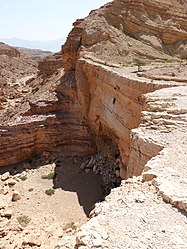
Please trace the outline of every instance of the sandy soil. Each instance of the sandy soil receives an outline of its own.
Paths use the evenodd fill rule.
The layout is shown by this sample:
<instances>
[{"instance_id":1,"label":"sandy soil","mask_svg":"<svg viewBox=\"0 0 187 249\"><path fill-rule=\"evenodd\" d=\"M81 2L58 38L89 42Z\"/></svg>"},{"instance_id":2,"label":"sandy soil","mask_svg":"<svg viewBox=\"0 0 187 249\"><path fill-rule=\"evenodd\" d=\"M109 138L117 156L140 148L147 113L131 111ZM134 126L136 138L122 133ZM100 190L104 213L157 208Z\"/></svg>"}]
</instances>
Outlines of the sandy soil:
<instances>
[{"instance_id":1,"label":"sandy soil","mask_svg":"<svg viewBox=\"0 0 187 249\"><path fill-rule=\"evenodd\" d=\"M88 220L88 215L93 208L95 203L98 201L103 200L103 191L101 187L101 182L100 177L96 175L91 171L87 173L80 170L81 159L77 160L69 159L62 159L55 163L43 165L36 164L35 168L23 170L21 165L8 168L1 168L0 173L2 173L8 170L16 175L21 180L11 189L18 191L22 198L16 202L12 202L12 208L13 214L12 219L16 218L17 219L22 216L27 216L30 221L24 229L22 235L19 233L10 233L2 239L1 238L0 248L10 249L10 245L14 240L15 245L21 243L25 237L24 232L29 231L29 235L39 233L41 241L45 244L45 238L47 239L46 243L48 244L52 243L54 245L58 237L60 237L69 232L69 227L71 233L72 224L77 224L74 229L78 227ZM50 173L54 173L53 179L41 179ZM44 192L49 189L54 189L54 194L50 196ZM52 235L48 236L52 226ZM29 163L24 165L30 168ZM19 246L14 248L20 248Z\"/></svg>"}]
</instances>

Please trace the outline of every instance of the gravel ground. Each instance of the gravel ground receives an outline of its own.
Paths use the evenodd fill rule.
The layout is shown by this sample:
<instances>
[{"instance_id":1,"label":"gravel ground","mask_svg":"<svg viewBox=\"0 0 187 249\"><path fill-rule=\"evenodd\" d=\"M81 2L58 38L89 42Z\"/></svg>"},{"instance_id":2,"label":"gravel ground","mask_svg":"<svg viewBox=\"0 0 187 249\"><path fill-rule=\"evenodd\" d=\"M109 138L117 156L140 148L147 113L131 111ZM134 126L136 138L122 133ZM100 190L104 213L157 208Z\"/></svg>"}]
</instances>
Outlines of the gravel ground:
<instances>
[{"instance_id":1,"label":"gravel ground","mask_svg":"<svg viewBox=\"0 0 187 249\"><path fill-rule=\"evenodd\" d=\"M87 249L91 248L128 249L137 249L141 248L150 249L182 249L187 248L187 222L186 215L170 205L163 202L162 198L157 193L156 189L149 183L143 183L137 177L123 182L121 187L112 190L111 194L107 197L105 202L98 204L93 214L97 215L89 221L87 226L83 226L82 230L87 234L87 245L79 247ZM94 235L93 226L92 224L92 235L88 236L91 232L88 228L91 223L96 224L95 231L101 231L102 228L108 235L106 240L104 238L99 247L92 246L93 239ZM99 234L102 236L103 232Z\"/></svg>"}]
</instances>

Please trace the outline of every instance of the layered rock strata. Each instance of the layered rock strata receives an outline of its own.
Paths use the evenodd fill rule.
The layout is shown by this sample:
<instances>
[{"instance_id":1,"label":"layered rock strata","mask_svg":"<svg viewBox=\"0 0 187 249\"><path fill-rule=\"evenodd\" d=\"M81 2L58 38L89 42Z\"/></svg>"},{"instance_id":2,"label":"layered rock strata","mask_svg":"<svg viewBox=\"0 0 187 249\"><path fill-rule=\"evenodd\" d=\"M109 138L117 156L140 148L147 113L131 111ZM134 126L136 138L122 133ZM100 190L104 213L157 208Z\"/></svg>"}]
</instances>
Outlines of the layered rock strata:
<instances>
[{"instance_id":1,"label":"layered rock strata","mask_svg":"<svg viewBox=\"0 0 187 249\"><path fill-rule=\"evenodd\" d=\"M38 155L45 151L58 153L62 156L82 156L90 154L95 151L94 140L84 119L80 111L79 104L76 95L76 88L74 74L70 72L65 75L62 80L59 73L58 78L57 96L50 99L48 94L48 99L36 100L36 98L31 98L27 104L28 106L12 123L7 126L0 126L0 151L1 157L0 162L0 166L5 166L25 160L34 155ZM36 82L38 82L37 78Z\"/></svg>"},{"instance_id":2,"label":"layered rock strata","mask_svg":"<svg viewBox=\"0 0 187 249\"><path fill-rule=\"evenodd\" d=\"M180 1L143 1L115 0L96 11L92 11L88 17L76 21L61 52L47 59L39 65L40 72L35 80L28 83L31 88L28 100L20 105L21 109L20 116L14 119L14 123L10 127L1 126L1 146L2 155L1 166L20 161L45 150L52 151L60 151L61 155L76 156L89 155L100 149L99 144L100 138L108 137L111 141L111 146L118 147L117 151L112 157L120 162L120 174L122 179L141 174L143 170L150 169L149 160L159 154L165 148L172 148L172 155L175 150L175 144L172 140L172 134L180 134L185 133L186 109L182 104L178 105L179 102L186 100L186 95L182 96L186 90L186 77L175 80L175 75L159 78L138 73L135 67L124 68L124 66L133 65L135 59L140 58L150 63L144 70L150 70L154 67L149 59L154 59L153 65L160 60L165 62L182 58L186 58L186 43L187 35L185 13L186 2ZM181 146L181 153L185 155L185 146ZM152 175L147 174L144 180L151 179ZM178 139L179 144L186 141ZM168 67L173 67L173 64L167 64ZM179 203L176 199L171 203Z\"/></svg>"},{"instance_id":3,"label":"layered rock strata","mask_svg":"<svg viewBox=\"0 0 187 249\"><path fill-rule=\"evenodd\" d=\"M142 42L152 47L169 54L178 54L182 56L186 56L187 25L186 18L186 1L162 1L158 0L154 1L143 1L139 0L137 1L125 0L121 1L115 0L104 12L104 16L109 24L119 29L124 33L129 35Z\"/></svg>"},{"instance_id":4,"label":"layered rock strata","mask_svg":"<svg viewBox=\"0 0 187 249\"><path fill-rule=\"evenodd\" d=\"M105 63L121 63L122 65L128 63L133 63L133 58L165 60L173 60L175 56L185 59L187 55L186 50L187 32L186 15L185 11L187 7L185 1L181 2L171 1L164 1L159 0L155 1L144 1L140 0L136 1L122 0L124 1L115 0L96 11L92 11L89 16L84 19L79 19L74 23L74 27L70 33L66 42L62 48L64 62L64 66L67 70L71 69L75 69L78 51L85 51L91 55L100 59Z\"/></svg>"},{"instance_id":5,"label":"layered rock strata","mask_svg":"<svg viewBox=\"0 0 187 249\"><path fill-rule=\"evenodd\" d=\"M97 11L92 11L88 17L83 20L78 20L74 23L74 27L70 33L66 42L62 49L65 71L75 70L78 89L78 94L82 110L96 135L96 139L102 135L106 135L113 139L114 144L118 144L122 163L121 168L121 177L125 178L140 174L144 170L146 170L145 164L153 157L159 154L165 147L172 146L167 140L162 138L162 133L167 133L172 134L170 129L174 129L177 134L177 127L183 127L184 118L177 114L170 117L170 110L167 110L169 114L155 120L155 113L160 107L159 98L158 105L148 117L154 125L150 134L154 134L155 127L160 127L161 131L158 137L146 135L146 129L137 128L145 132L137 132L134 128L139 126L144 127L147 121L147 117L143 114L149 112L150 105L146 105L147 102L145 93L154 92L158 89L166 88L174 86L173 91L173 95L178 88L186 85L186 77L177 77L174 72L171 75L150 77L146 75L132 74L137 70L132 67L131 71L120 68L122 66L133 65L133 59L138 57L145 60L154 59L165 61L172 60L179 58L186 59L186 46L187 36L185 12L186 2L182 1L146 1L120 1L116 0L106 5ZM168 91L166 90L160 90L161 94ZM178 105L175 101L170 105ZM172 68L175 65L167 65ZM163 131L161 127L166 125ZM163 100L165 96L168 103L167 98L164 93ZM183 132L186 130L182 128Z\"/></svg>"},{"instance_id":6,"label":"layered rock strata","mask_svg":"<svg viewBox=\"0 0 187 249\"><path fill-rule=\"evenodd\" d=\"M62 55L59 51L59 53L55 53L54 55L49 56L42 61L40 62L38 67L40 74L42 74L46 76L51 75L56 72L56 71L62 67Z\"/></svg>"}]
</instances>

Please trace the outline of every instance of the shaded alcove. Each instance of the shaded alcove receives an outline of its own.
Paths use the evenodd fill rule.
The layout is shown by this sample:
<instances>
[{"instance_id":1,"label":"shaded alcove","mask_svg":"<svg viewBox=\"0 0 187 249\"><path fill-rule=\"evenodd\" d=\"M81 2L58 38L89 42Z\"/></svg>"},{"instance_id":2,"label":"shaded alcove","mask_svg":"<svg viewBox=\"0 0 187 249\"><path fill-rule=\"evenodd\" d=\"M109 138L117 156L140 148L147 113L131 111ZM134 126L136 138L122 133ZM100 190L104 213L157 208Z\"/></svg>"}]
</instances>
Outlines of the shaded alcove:
<instances>
[{"instance_id":1,"label":"shaded alcove","mask_svg":"<svg viewBox=\"0 0 187 249\"><path fill-rule=\"evenodd\" d=\"M104 200L104 192L102 186L101 176L99 175L95 175L91 170L88 172L82 171L80 170L80 166L82 162L82 160L80 159L76 161L76 159L62 159L56 164L55 171L55 177L53 181L54 186L54 190L55 189L61 188L62 190L72 192L76 192L79 203L82 207L87 217L89 214L94 207L94 205L96 202Z\"/></svg>"}]
</instances>

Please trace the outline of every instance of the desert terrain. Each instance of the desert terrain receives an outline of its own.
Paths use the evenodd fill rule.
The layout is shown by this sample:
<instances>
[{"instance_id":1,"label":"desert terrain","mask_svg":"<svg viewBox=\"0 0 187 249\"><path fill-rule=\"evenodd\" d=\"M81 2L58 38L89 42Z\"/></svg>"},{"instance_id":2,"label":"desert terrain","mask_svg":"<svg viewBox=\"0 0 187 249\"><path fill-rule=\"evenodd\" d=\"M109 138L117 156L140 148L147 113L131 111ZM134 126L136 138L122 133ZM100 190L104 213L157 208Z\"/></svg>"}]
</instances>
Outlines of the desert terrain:
<instances>
[{"instance_id":1,"label":"desert terrain","mask_svg":"<svg viewBox=\"0 0 187 249\"><path fill-rule=\"evenodd\" d=\"M6 44L0 43L0 199L0 249L36 248L47 249L90 249L94 248L107 249L136 249L140 248L151 249L187 249L187 134L187 40L186 1L162 0L147 1L115 0L92 12L85 18L76 20L60 52L53 54L14 48Z\"/></svg>"}]
</instances>

